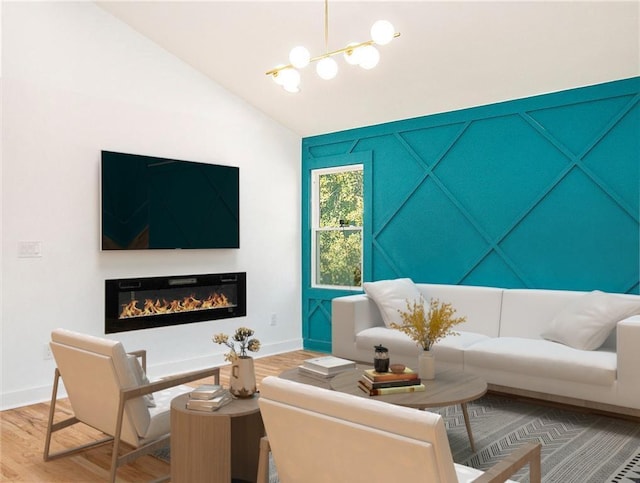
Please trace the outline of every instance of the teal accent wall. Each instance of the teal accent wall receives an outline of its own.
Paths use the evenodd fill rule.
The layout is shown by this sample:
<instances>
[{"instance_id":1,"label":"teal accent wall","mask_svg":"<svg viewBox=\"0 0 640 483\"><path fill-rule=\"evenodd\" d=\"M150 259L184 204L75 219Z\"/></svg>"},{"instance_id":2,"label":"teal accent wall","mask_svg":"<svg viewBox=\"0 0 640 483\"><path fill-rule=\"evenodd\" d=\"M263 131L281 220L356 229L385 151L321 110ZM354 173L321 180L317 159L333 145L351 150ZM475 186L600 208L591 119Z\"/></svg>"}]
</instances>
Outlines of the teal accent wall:
<instances>
[{"instance_id":1,"label":"teal accent wall","mask_svg":"<svg viewBox=\"0 0 640 483\"><path fill-rule=\"evenodd\" d=\"M331 299L349 292L312 289L310 271L309 170L365 158L365 246L364 281L409 277L420 282L524 288L595 290L625 293L640 293L640 77L603 84L479 107L306 138L302 141L303 211L302 262L303 337L306 349L331 351Z\"/></svg>"}]
</instances>

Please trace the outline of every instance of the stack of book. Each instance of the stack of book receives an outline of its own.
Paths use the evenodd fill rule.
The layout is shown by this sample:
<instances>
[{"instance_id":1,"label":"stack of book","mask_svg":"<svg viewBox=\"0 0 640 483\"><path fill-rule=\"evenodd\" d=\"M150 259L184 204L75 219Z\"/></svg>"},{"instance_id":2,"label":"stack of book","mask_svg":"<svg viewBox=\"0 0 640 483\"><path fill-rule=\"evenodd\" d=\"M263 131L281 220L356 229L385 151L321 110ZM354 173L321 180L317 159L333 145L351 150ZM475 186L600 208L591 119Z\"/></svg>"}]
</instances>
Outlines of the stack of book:
<instances>
[{"instance_id":1,"label":"stack of book","mask_svg":"<svg viewBox=\"0 0 640 483\"><path fill-rule=\"evenodd\" d=\"M359 388L371 396L425 391L426 389L425 385L421 383L417 373L406 367L403 373L394 373L390 372L384 373L379 373L372 369L368 369L364 371L358 383Z\"/></svg>"},{"instance_id":2,"label":"stack of book","mask_svg":"<svg viewBox=\"0 0 640 483\"><path fill-rule=\"evenodd\" d=\"M352 361L332 356L324 356L303 361L303 364L299 366L299 372L304 375L324 380L328 379L343 371L355 369L356 367L356 363Z\"/></svg>"},{"instance_id":3,"label":"stack of book","mask_svg":"<svg viewBox=\"0 0 640 483\"><path fill-rule=\"evenodd\" d=\"M189 400L187 401L186 408L191 410L204 411L208 412L215 411L231 402L233 398L229 392L220 385L216 384L204 384L194 389L189 395Z\"/></svg>"}]
</instances>

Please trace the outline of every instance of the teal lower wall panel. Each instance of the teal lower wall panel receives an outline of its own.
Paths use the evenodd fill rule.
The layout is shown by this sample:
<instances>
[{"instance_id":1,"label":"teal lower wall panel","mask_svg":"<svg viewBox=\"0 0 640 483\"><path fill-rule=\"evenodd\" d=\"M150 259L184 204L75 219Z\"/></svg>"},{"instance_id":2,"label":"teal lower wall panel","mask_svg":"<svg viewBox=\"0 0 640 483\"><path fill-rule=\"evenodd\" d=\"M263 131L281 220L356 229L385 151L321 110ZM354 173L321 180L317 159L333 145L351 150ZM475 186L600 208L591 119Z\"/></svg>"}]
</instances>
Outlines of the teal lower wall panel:
<instances>
[{"instance_id":1,"label":"teal lower wall panel","mask_svg":"<svg viewBox=\"0 0 640 483\"><path fill-rule=\"evenodd\" d=\"M485 106L306 138L302 146L303 170L339 156L370 154L367 214L371 235L366 241L365 281L409 276L419 282L496 286L511 288L537 288L640 293L640 77L603 84ZM329 300L344 293L327 290L319 292L311 287L309 270L310 238L303 234L303 335L306 347L331 346L331 325ZM302 211L311 209L307 191L303 190ZM310 307L322 307L321 314Z\"/></svg>"},{"instance_id":2,"label":"teal lower wall panel","mask_svg":"<svg viewBox=\"0 0 640 483\"><path fill-rule=\"evenodd\" d=\"M328 341L322 341L306 340L306 338L303 342L303 349L307 350L319 352L331 353L331 344L330 340Z\"/></svg>"}]
</instances>

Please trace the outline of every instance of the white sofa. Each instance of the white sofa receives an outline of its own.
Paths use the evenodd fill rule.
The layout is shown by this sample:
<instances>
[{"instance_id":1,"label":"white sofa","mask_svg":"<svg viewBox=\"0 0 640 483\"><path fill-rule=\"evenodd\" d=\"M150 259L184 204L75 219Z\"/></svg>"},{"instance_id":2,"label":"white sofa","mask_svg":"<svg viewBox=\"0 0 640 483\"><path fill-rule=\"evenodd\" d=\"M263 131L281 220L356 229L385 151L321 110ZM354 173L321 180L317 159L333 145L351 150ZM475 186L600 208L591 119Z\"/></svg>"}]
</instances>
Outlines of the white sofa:
<instances>
[{"instance_id":1,"label":"white sofa","mask_svg":"<svg viewBox=\"0 0 640 483\"><path fill-rule=\"evenodd\" d=\"M640 314L640 308L640 296L557 290L517 289L456 285L414 284L427 303L432 297L451 304L456 310L455 316L466 316L467 321L453 328L461 335L447 337L433 346L438 370L455 369L480 376L488 382L490 390L538 398L640 417ZM391 361L415 367L420 350L412 339L399 331L386 327L377 302L364 293L332 299L332 353L338 357L372 363L375 344L388 347ZM606 339L602 345L592 350L578 349L569 345L545 339L554 326L557 333L559 324L575 313L577 324L598 321L607 310L617 312L609 323L610 333L604 327ZM569 320L563 330L570 330L567 338L582 337L582 326L571 326L574 321ZM382 315L389 316L389 307L382 306ZM621 301L623 309L615 307ZM396 307L400 296L396 294Z\"/></svg>"}]
</instances>

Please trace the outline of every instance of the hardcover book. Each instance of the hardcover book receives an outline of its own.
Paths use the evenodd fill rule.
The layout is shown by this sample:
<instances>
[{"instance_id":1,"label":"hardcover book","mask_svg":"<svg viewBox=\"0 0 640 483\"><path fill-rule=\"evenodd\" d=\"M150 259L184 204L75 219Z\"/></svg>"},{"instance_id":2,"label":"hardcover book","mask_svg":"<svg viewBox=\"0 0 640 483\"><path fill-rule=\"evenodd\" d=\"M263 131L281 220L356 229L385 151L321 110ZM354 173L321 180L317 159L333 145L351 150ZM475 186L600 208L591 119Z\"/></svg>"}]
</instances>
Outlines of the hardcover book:
<instances>
[{"instance_id":1,"label":"hardcover book","mask_svg":"<svg viewBox=\"0 0 640 483\"><path fill-rule=\"evenodd\" d=\"M381 395L398 394L403 393L422 392L426 390L426 386L423 384L408 386L390 387L386 388L370 389L368 388L359 381L358 387L370 396Z\"/></svg>"},{"instance_id":2,"label":"hardcover book","mask_svg":"<svg viewBox=\"0 0 640 483\"><path fill-rule=\"evenodd\" d=\"M301 364L298 368L299 373L303 375L317 379L326 381L333 377L336 374L327 374L323 372L308 368Z\"/></svg>"},{"instance_id":3,"label":"hardcover book","mask_svg":"<svg viewBox=\"0 0 640 483\"><path fill-rule=\"evenodd\" d=\"M190 399L203 400L209 400L215 397L223 392L224 390L222 386L218 384L204 384L195 388L190 394Z\"/></svg>"},{"instance_id":4,"label":"hardcover book","mask_svg":"<svg viewBox=\"0 0 640 483\"><path fill-rule=\"evenodd\" d=\"M369 379L363 376L359 382L365 386L370 389L377 389L382 388L395 387L412 386L421 384L421 380L419 378L399 380L397 381L391 381L373 382Z\"/></svg>"},{"instance_id":5,"label":"hardcover book","mask_svg":"<svg viewBox=\"0 0 640 483\"><path fill-rule=\"evenodd\" d=\"M418 374L409 368L405 368L405 371L402 373L394 373L390 372L384 373L379 373L372 369L365 369L363 375L373 382L397 381L401 380L405 380L418 379Z\"/></svg>"},{"instance_id":6,"label":"hardcover book","mask_svg":"<svg viewBox=\"0 0 640 483\"><path fill-rule=\"evenodd\" d=\"M186 408L191 410L206 411L214 411L224 406L232 401L233 399L231 395L228 391L224 390L222 394L209 400L189 399L186 405Z\"/></svg>"},{"instance_id":7,"label":"hardcover book","mask_svg":"<svg viewBox=\"0 0 640 483\"><path fill-rule=\"evenodd\" d=\"M314 370L329 375L334 375L343 371L356 368L356 363L352 361L332 356L325 356L323 357L314 358L303 361L303 366L308 369Z\"/></svg>"}]
</instances>

